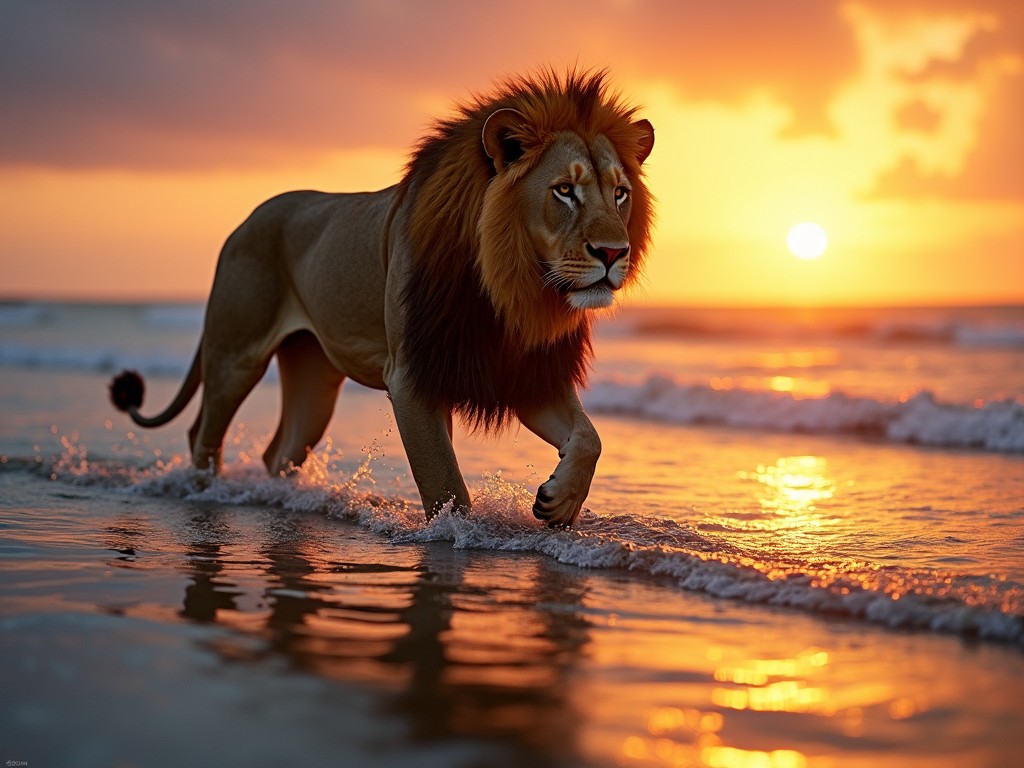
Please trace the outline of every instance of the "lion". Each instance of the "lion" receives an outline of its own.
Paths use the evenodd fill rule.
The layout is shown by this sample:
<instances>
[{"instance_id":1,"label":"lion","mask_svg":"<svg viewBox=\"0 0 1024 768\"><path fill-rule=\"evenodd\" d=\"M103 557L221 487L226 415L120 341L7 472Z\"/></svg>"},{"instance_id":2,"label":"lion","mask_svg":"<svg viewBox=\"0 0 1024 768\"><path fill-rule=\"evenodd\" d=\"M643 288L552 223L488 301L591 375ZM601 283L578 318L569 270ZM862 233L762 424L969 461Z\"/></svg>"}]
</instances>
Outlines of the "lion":
<instances>
[{"instance_id":1,"label":"lion","mask_svg":"<svg viewBox=\"0 0 1024 768\"><path fill-rule=\"evenodd\" d=\"M572 527L590 490L601 448L600 438L578 399L592 359L591 335L594 312L613 305L616 293L637 280L649 241L654 206L641 167L654 146L654 127L608 89L606 72L568 72L562 77L551 71L499 82L491 94L461 103L451 118L439 120L415 147L400 183L373 193L288 192L263 203L228 237L219 257L199 345L181 389L166 410L153 418L140 415L144 386L138 374L126 370L109 385L113 402L143 428L166 424L184 409L202 385L201 408L188 434L193 466L215 472L220 468L223 440L237 409L277 356L282 392L280 423L262 458L270 474L288 474L300 466L324 435L344 379L387 391L427 519L446 506L468 511L472 503L452 443L453 413L483 432L499 431L515 419L558 450L559 460L550 478L538 487L533 513L552 527Z\"/></svg>"}]
</instances>

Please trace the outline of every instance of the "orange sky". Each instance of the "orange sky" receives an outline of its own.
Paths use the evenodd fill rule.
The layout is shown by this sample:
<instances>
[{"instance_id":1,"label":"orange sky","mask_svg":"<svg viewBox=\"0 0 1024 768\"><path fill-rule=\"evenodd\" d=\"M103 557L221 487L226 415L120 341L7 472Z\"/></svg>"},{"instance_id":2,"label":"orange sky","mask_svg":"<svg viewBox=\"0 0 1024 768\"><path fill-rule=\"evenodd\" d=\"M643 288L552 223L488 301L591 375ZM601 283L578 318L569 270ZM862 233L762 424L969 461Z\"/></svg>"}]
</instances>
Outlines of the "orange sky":
<instances>
[{"instance_id":1,"label":"orange sky","mask_svg":"<svg viewBox=\"0 0 1024 768\"><path fill-rule=\"evenodd\" d=\"M712 304L946 303L1024 300L1024 4L1017 0L594 0L587 4L524 0L514 4L385 0L266 0L220 5L194 0L87 3L0 3L0 297L203 299L224 237L263 199L292 187L348 191L383 187L397 180L410 147L433 117L504 75L550 66L608 67L615 85L656 125L657 143L647 169L660 214L645 288L630 302ZM830 247L821 260L799 261L785 249L787 229L802 220L815 220L829 232Z\"/></svg>"}]
</instances>

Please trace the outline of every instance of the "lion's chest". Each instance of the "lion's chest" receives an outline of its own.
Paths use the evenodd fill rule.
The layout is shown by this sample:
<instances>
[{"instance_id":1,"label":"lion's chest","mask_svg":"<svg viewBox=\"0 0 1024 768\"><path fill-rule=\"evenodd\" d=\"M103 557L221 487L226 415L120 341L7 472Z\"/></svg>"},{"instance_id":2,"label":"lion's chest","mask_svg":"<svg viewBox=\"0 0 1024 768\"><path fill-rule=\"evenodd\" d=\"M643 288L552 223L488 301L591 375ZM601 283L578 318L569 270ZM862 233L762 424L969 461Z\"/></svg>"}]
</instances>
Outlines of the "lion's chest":
<instances>
[{"instance_id":1,"label":"lion's chest","mask_svg":"<svg viewBox=\"0 0 1024 768\"><path fill-rule=\"evenodd\" d=\"M457 411L477 426L498 427L520 410L531 409L561 399L568 388L579 386L585 381L590 355L589 333L584 328L550 345L528 349L511 334L504 333L492 318L489 322L478 318L476 323L455 323L439 342L415 350L414 355L417 359L416 390L431 403ZM489 329L494 335L484 334Z\"/></svg>"}]
</instances>

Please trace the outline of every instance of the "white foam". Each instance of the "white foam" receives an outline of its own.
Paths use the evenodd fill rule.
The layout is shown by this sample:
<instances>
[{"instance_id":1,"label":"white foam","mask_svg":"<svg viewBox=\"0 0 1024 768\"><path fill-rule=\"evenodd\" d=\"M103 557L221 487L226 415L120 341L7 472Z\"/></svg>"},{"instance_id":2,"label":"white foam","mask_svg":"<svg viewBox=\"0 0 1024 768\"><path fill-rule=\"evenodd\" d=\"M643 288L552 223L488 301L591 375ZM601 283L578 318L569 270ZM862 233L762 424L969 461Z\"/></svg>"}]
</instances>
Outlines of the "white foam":
<instances>
[{"instance_id":1,"label":"white foam","mask_svg":"<svg viewBox=\"0 0 1024 768\"><path fill-rule=\"evenodd\" d=\"M975 578L960 580L947 574L912 572L892 567L883 568L856 563L833 564L823 573L805 564L772 562L672 521L629 514L603 518L585 510L575 531L551 531L539 525L530 512L533 497L525 490L491 477L475 495L473 516L441 515L426 525L397 534L394 540L406 542L451 541L455 548L541 553L565 564L586 568L625 570L641 576L673 579L680 588L720 597L850 617L894 627L931 630L1024 644L1024 588L994 581L980 590Z\"/></svg>"},{"instance_id":2,"label":"white foam","mask_svg":"<svg viewBox=\"0 0 1024 768\"><path fill-rule=\"evenodd\" d=\"M599 516L585 509L574 531L554 531L546 528L531 515L533 496L526 488L506 482L497 475L485 477L474 493L474 511L468 517L446 511L426 523L419 506L399 497L383 497L366 487L367 473L363 467L345 480L330 479L324 458L313 457L293 479L270 478L256 465L233 465L217 478L186 468L180 457L147 470L87 461L84 450L73 445L52 470L55 480L114 489L126 493L237 505L267 506L346 520L396 543L451 542L454 548L541 554L576 568L625 570L641 578L674 581L680 588L718 597L847 617L892 627L935 631L1024 645L1024 586L993 577L982 577L854 562L829 562L827 566L769 559L762 553L744 551L724 540L667 519L634 514Z\"/></svg>"},{"instance_id":3,"label":"white foam","mask_svg":"<svg viewBox=\"0 0 1024 768\"><path fill-rule=\"evenodd\" d=\"M856 434L882 437L894 442L952 448L1024 453L1024 403L994 400L978 407L938 402L926 391L904 402L849 396L840 392L817 398L799 398L787 393L739 389L717 390L707 386L682 384L666 376L654 375L637 384L611 380L597 381L582 396L589 411L680 424L712 424L748 429L827 434ZM131 352L113 347L44 346L12 342L0 344L0 366L109 373L130 368L150 377L183 378L191 361L191 353L181 354L161 349ZM277 381L276 363L272 362L266 380Z\"/></svg>"},{"instance_id":4,"label":"white foam","mask_svg":"<svg viewBox=\"0 0 1024 768\"><path fill-rule=\"evenodd\" d=\"M978 407L938 403L930 393L924 392L905 402L890 402L836 393L817 398L798 398L788 393L736 389L718 390L705 386L680 384L665 376L654 376L639 384L608 381L598 382L582 396L589 411L680 424L712 424L751 429L830 434L863 434L881 436L894 442L956 448L980 448L993 451L1024 452L1024 404L1007 401L993 401Z\"/></svg>"}]
</instances>

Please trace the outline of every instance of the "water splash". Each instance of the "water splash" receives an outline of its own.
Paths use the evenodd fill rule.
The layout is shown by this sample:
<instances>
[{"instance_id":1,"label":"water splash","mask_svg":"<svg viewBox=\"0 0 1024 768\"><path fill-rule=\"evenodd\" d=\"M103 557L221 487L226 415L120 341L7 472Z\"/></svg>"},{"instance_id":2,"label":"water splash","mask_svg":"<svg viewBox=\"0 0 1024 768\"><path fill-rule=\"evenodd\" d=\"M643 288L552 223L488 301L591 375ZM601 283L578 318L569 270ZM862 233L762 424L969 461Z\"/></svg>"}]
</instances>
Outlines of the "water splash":
<instances>
[{"instance_id":1,"label":"water splash","mask_svg":"<svg viewBox=\"0 0 1024 768\"><path fill-rule=\"evenodd\" d=\"M130 494L223 504L270 507L298 513L324 515L354 524L397 545L449 541L454 548L542 554L564 564L587 569L613 569L714 596L849 618L904 629L928 630L1024 645L1024 586L1001 578L875 564L858 560L816 561L779 553L745 549L723 537L675 521L634 512L605 516L584 509L574 530L553 532L532 516L533 494L523 486L503 479L500 473L484 474L474 490L474 509L470 516L447 509L428 522L418 504L399 494L383 495L377 491L373 465L381 458L371 447L354 467L329 443L291 475L271 477L246 450L219 475L192 469L179 454L143 467L118 462L90 461L85 447L72 437L62 439L63 452L47 472L54 481L90 485Z\"/></svg>"}]
</instances>

